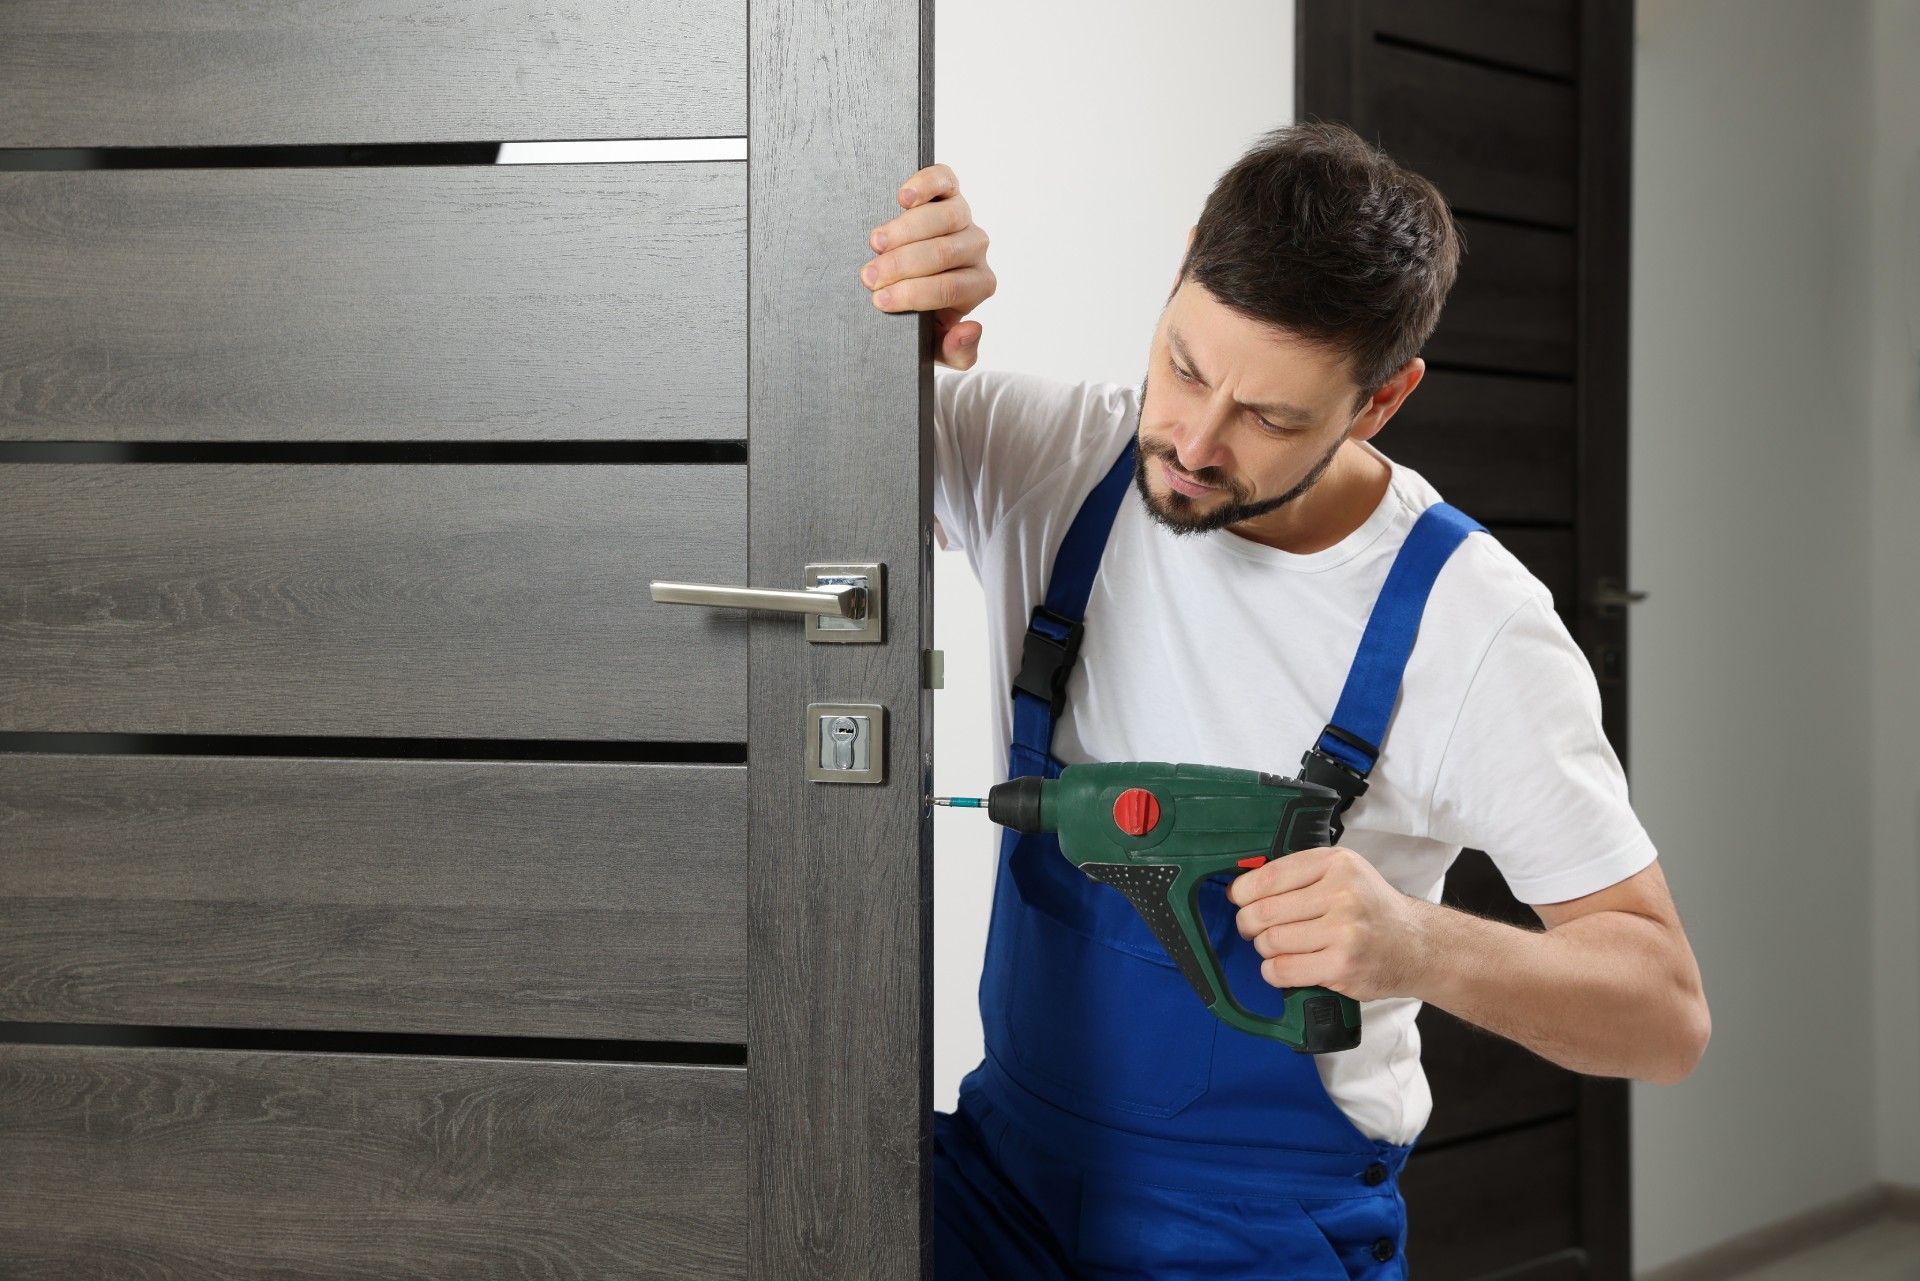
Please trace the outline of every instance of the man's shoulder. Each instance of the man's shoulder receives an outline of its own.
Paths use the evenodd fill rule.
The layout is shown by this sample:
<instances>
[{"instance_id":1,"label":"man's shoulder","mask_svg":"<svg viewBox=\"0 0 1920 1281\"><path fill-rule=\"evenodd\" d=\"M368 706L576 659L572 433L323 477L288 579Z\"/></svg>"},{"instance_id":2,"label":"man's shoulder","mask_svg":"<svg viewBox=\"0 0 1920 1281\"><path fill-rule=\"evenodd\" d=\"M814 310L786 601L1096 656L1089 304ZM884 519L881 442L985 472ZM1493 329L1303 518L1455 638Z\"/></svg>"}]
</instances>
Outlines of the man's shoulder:
<instances>
[{"instance_id":1,"label":"man's shoulder","mask_svg":"<svg viewBox=\"0 0 1920 1281\"><path fill-rule=\"evenodd\" d=\"M1476 531L1468 536L1453 559L1459 561L1458 586L1479 601L1483 613L1503 618L1528 601L1536 602L1550 613L1556 606L1551 588L1508 545L1493 534Z\"/></svg>"},{"instance_id":2,"label":"man's shoulder","mask_svg":"<svg viewBox=\"0 0 1920 1281\"><path fill-rule=\"evenodd\" d=\"M1423 616L1422 633L1430 630L1443 636L1445 645L1456 653L1481 653L1517 615L1554 617L1555 603L1552 589L1509 545L1490 531L1474 530L1465 537L1438 570ZM1403 470L1395 479L1395 491L1409 508L1406 529L1432 504L1443 501L1441 494L1417 474Z\"/></svg>"},{"instance_id":3,"label":"man's shoulder","mask_svg":"<svg viewBox=\"0 0 1920 1281\"><path fill-rule=\"evenodd\" d=\"M1591 677L1584 654L1558 612L1552 590L1511 548L1489 533L1470 533L1437 580L1422 631L1431 623L1453 653L1444 660L1461 699L1474 687L1537 687L1538 683Z\"/></svg>"}]
</instances>

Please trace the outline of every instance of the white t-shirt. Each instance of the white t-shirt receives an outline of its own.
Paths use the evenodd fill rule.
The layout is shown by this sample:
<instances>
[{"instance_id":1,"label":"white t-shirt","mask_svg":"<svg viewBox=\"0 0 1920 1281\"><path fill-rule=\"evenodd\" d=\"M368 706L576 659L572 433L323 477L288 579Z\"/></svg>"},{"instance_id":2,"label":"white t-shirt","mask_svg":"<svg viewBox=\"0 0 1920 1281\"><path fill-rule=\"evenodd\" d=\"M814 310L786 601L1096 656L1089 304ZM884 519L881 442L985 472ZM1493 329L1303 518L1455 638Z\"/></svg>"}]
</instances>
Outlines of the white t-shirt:
<instances>
[{"instance_id":1,"label":"white t-shirt","mask_svg":"<svg viewBox=\"0 0 1920 1281\"><path fill-rule=\"evenodd\" d=\"M1450 556L1434 583L1368 791L1346 812L1343 844L1365 856L1402 892L1439 903L1447 870L1463 846L1485 850L1523 903L1557 903L1601 890L1650 865L1657 852L1630 805L1623 770L1602 729L1599 693L1589 664L1553 609L1550 591L1492 536L1475 532ZM1130 480L1091 591L1080 658L1072 672L1052 751L1063 763L1141 759L1211 764L1298 776L1300 757L1330 720L1364 627L1395 554L1419 513L1442 497L1421 475L1391 461L1390 488L1367 521L1331 548L1297 555L1222 530L1180 537L1152 520ZM1137 428L1139 391L1119 384L1061 381L980 367L963 372L936 365L936 518L947 547L964 551L984 590L989 619L991 688L1009 691L1031 607L1043 601L1054 555L1081 503ZM1364 1039L1356 1049L1314 1058L1330 1096L1367 1136L1406 1144L1424 1128L1431 1109L1412 997L1363 1002ZM1008 695L994 699L995 778L1005 778L1013 706Z\"/></svg>"}]
</instances>

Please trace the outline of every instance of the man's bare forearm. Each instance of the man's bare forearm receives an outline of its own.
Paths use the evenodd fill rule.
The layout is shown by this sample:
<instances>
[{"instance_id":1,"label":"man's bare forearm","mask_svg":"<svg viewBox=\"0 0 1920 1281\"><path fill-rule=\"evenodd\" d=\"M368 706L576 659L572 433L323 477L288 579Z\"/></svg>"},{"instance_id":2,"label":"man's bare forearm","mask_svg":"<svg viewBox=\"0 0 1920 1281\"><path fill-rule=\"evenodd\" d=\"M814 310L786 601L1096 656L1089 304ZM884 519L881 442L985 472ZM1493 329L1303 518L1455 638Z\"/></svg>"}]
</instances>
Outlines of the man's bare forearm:
<instances>
[{"instance_id":1,"label":"man's bare forearm","mask_svg":"<svg viewBox=\"0 0 1920 1281\"><path fill-rule=\"evenodd\" d=\"M1705 1043L1701 1023L1704 1005L1693 966L1676 961L1664 926L1650 918L1620 911L1594 912L1547 932L1531 931L1415 899L1425 961L1413 979L1414 995L1473 1024L1515 1041L1556 1064L1581 1073L1673 1083L1690 1074Z\"/></svg>"}]
</instances>

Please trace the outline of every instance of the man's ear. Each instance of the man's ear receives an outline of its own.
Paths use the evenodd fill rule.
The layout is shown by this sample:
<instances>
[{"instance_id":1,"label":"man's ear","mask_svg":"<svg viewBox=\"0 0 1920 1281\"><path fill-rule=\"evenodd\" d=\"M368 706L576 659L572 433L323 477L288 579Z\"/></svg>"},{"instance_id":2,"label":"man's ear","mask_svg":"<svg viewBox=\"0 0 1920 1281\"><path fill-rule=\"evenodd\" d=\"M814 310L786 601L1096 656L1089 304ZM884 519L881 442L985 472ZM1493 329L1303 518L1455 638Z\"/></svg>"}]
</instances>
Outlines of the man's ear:
<instances>
[{"instance_id":1,"label":"man's ear","mask_svg":"<svg viewBox=\"0 0 1920 1281\"><path fill-rule=\"evenodd\" d=\"M1354 439L1367 440L1376 434L1397 411L1421 380L1425 369L1424 359L1417 356L1412 358L1376 392L1362 412L1351 434Z\"/></svg>"}]
</instances>

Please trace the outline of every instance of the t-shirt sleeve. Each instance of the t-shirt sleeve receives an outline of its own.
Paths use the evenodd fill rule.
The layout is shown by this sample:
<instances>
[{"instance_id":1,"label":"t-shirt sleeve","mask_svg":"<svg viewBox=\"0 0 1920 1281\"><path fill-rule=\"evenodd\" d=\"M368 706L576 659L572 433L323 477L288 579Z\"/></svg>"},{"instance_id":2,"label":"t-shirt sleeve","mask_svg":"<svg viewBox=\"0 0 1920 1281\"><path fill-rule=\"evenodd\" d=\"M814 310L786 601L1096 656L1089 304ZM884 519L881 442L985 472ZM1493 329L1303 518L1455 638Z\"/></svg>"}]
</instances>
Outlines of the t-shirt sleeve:
<instances>
[{"instance_id":1,"label":"t-shirt sleeve","mask_svg":"<svg viewBox=\"0 0 1920 1281\"><path fill-rule=\"evenodd\" d=\"M1469 684L1436 773L1429 811L1429 834L1435 839L1484 851L1502 873L1516 899L1529 904L1560 903L1598 891L1640 871L1655 860L1657 851L1630 804L1624 771L1603 730L1599 692L1590 665L1553 608L1535 594L1516 608L1491 639Z\"/></svg>"},{"instance_id":2,"label":"t-shirt sleeve","mask_svg":"<svg viewBox=\"0 0 1920 1281\"><path fill-rule=\"evenodd\" d=\"M1085 382L1074 384L1028 373L977 366L964 372L935 364L935 452L934 515L946 550L965 550L974 561L1010 509L1072 459L1087 436L1111 425L1126 390L1116 385Z\"/></svg>"}]
</instances>

